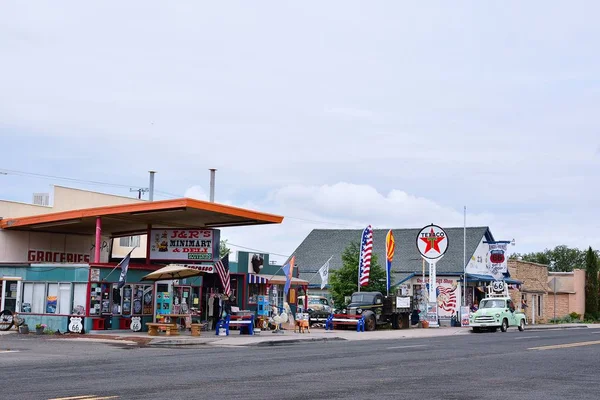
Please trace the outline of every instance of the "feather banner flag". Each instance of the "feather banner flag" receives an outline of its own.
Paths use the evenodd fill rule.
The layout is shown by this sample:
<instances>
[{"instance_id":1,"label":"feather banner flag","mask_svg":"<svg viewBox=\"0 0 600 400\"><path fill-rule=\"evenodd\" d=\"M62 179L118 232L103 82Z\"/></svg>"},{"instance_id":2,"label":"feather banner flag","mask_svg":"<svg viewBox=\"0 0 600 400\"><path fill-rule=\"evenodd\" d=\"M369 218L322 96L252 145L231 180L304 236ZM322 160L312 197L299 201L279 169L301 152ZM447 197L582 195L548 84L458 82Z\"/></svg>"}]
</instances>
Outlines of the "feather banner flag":
<instances>
[{"instance_id":1,"label":"feather banner flag","mask_svg":"<svg viewBox=\"0 0 600 400\"><path fill-rule=\"evenodd\" d=\"M389 230L386 236L386 286L388 296L389 292L391 283L391 267L394 255L395 247L395 240L393 235L392 230Z\"/></svg>"},{"instance_id":2,"label":"feather banner flag","mask_svg":"<svg viewBox=\"0 0 600 400\"><path fill-rule=\"evenodd\" d=\"M359 288L363 286L367 286L369 282L371 261L373 249L373 231L371 225L368 225L364 230L362 234L360 251L359 262Z\"/></svg>"}]
</instances>

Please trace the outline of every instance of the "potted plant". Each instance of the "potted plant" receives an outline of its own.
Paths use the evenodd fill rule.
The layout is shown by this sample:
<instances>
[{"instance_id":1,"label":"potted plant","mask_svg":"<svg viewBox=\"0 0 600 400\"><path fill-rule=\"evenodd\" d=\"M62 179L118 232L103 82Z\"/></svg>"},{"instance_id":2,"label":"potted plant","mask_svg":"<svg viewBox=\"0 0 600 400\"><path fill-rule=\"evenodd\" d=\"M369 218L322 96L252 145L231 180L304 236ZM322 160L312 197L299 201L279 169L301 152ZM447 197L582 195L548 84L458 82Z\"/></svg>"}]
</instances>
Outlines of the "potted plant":
<instances>
[{"instance_id":1,"label":"potted plant","mask_svg":"<svg viewBox=\"0 0 600 400\"><path fill-rule=\"evenodd\" d=\"M27 334L29 333L29 329L27 324L22 324L24 325L19 326L19 333L22 334Z\"/></svg>"},{"instance_id":2,"label":"potted plant","mask_svg":"<svg viewBox=\"0 0 600 400\"><path fill-rule=\"evenodd\" d=\"M35 325L36 330L36 334L41 335L39 334L43 334L45 329L48 326L45 324L41 324L39 323Z\"/></svg>"}]
</instances>

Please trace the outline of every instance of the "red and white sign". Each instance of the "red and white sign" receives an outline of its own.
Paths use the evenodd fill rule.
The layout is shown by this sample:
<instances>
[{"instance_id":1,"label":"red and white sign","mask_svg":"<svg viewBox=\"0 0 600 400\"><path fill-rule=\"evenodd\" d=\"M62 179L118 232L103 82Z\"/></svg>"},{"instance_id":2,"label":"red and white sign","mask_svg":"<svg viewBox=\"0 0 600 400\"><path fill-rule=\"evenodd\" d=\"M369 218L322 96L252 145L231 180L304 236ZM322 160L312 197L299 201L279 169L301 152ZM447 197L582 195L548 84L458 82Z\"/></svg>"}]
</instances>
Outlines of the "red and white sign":
<instances>
[{"instance_id":1,"label":"red and white sign","mask_svg":"<svg viewBox=\"0 0 600 400\"><path fill-rule=\"evenodd\" d=\"M208 229L156 229L151 231L150 239L150 259L155 260L175 260L214 261L219 253L219 231Z\"/></svg>"},{"instance_id":2,"label":"red and white sign","mask_svg":"<svg viewBox=\"0 0 600 400\"><path fill-rule=\"evenodd\" d=\"M431 261L440 259L444 255L448 248L448 238L446 232L441 227L432 224L423 228L418 234L416 240L417 247L421 255L426 259Z\"/></svg>"}]
</instances>

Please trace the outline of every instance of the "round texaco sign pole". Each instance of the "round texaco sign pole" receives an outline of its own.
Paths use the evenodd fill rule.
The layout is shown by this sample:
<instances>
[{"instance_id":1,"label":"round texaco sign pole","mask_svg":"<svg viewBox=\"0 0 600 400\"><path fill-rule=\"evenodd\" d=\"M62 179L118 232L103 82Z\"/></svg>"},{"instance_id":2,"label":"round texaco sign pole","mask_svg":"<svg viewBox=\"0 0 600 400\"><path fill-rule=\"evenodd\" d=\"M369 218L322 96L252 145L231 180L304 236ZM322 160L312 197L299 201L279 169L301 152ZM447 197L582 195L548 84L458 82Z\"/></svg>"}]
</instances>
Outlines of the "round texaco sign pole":
<instances>
[{"instance_id":1,"label":"round texaco sign pole","mask_svg":"<svg viewBox=\"0 0 600 400\"><path fill-rule=\"evenodd\" d=\"M416 244L419 252L423 258L429 265L429 303L428 307L427 318L432 326L437 326L437 301L436 264L444 255L448 248L448 238L446 232L439 226L432 224L421 229L418 234L416 240Z\"/></svg>"}]
</instances>

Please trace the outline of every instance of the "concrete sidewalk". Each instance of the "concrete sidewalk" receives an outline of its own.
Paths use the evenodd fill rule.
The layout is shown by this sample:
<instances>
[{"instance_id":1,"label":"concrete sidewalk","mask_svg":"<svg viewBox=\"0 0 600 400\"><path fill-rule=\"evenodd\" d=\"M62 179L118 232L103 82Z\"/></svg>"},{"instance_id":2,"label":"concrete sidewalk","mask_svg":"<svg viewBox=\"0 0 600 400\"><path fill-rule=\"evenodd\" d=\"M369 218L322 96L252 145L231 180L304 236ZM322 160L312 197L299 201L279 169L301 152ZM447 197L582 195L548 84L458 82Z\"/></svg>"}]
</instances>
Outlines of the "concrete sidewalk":
<instances>
[{"instance_id":1,"label":"concrete sidewalk","mask_svg":"<svg viewBox=\"0 0 600 400\"><path fill-rule=\"evenodd\" d=\"M127 340L146 339L149 346L196 346L200 345L219 346L268 346L283 345L301 342L345 340L349 341L405 339L416 338L428 338L471 334L471 329L467 327L446 327L442 328L393 330L378 330L371 332L358 332L351 330L341 330L327 331L315 328L309 333L302 334L287 330L282 333L273 333L267 330L252 336L240 335L238 331L231 331L230 336L216 336L213 331L201 333L201 336L193 337L185 334L173 337L164 335L156 336L149 336L145 333L136 333L129 331L119 331L115 332L99 331L91 332L98 338L105 337L120 340ZM600 324L559 324L555 325L547 324L545 325L528 325L525 330L580 329L593 328L600 329Z\"/></svg>"},{"instance_id":2,"label":"concrete sidewalk","mask_svg":"<svg viewBox=\"0 0 600 400\"><path fill-rule=\"evenodd\" d=\"M230 336L216 336L213 331L201 333L201 336L191 336L184 334L177 336L149 336L143 332L134 332L127 330L105 331L92 331L84 335L44 336L51 340L69 340L108 343L127 345L167 346L224 346L228 347L243 346L269 346L284 345L301 342L345 340L349 341L405 339L416 338L428 338L471 334L471 330L467 327L445 327L441 328L392 330L378 330L371 332L358 332L351 330L343 330L327 331L315 328L309 333L302 334L287 330L282 333L273 333L267 330L252 336L240 335L238 331L231 331ZM547 330L578 329L594 328L600 329L600 324L546 324L542 325L527 325L525 331ZM18 333L14 331L0 332L0 334ZM511 331L516 329L510 327Z\"/></svg>"}]
</instances>

